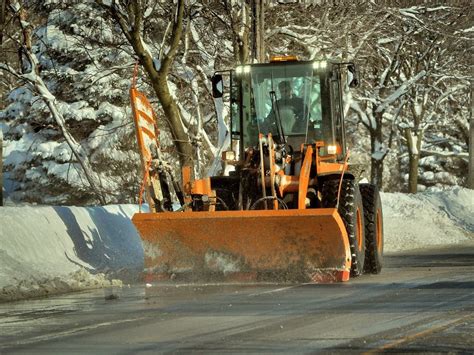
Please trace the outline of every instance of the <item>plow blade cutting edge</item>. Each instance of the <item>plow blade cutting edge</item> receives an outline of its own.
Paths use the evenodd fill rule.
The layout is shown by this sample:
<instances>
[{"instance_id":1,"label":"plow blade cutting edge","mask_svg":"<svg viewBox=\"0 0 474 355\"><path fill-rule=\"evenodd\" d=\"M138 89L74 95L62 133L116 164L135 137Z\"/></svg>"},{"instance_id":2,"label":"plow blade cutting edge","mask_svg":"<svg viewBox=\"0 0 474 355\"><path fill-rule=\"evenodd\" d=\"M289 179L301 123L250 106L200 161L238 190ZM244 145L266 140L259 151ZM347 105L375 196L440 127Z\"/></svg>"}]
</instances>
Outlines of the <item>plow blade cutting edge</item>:
<instances>
[{"instance_id":1,"label":"plow blade cutting edge","mask_svg":"<svg viewBox=\"0 0 474 355\"><path fill-rule=\"evenodd\" d=\"M144 247L146 280L227 281L312 282L324 282L347 281L350 273L351 257L347 234L343 223L336 209L310 209L305 210L264 210L242 211L140 213L133 215L133 222L140 234Z\"/></svg>"}]
</instances>

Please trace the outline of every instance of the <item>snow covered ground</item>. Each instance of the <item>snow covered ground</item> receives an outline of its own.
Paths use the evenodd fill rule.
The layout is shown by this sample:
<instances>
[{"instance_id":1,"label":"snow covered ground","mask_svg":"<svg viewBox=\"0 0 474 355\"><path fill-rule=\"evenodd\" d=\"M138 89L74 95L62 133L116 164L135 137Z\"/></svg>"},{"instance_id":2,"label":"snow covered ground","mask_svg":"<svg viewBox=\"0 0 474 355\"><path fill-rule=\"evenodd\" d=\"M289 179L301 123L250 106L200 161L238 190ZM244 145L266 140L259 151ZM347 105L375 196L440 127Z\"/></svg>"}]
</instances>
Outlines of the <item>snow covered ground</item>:
<instances>
[{"instance_id":1,"label":"snow covered ground","mask_svg":"<svg viewBox=\"0 0 474 355\"><path fill-rule=\"evenodd\" d=\"M382 199L384 218L385 252L403 251L434 246L474 242L474 190L457 187L449 190L433 192L425 192L417 194L382 193Z\"/></svg>"},{"instance_id":2,"label":"snow covered ground","mask_svg":"<svg viewBox=\"0 0 474 355\"><path fill-rule=\"evenodd\" d=\"M121 285L121 280L108 281L110 277L136 275L143 269L143 252L138 234L130 221L131 216L139 209L135 205L113 205L102 207L64 207L40 206L0 207L0 301L38 296L81 289Z\"/></svg>"},{"instance_id":3,"label":"snow covered ground","mask_svg":"<svg viewBox=\"0 0 474 355\"><path fill-rule=\"evenodd\" d=\"M14 206L0 207L0 301L19 299L90 288L120 286L123 281L110 279L114 277L126 278L138 274L143 268L143 251L139 237L130 220L132 215L139 209L135 205L113 205L102 207L80 207ZM385 253L442 245L464 243L474 243L474 190L456 188L451 190L410 195L395 193L383 193L382 198L384 211Z\"/></svg>"}]
</instances>

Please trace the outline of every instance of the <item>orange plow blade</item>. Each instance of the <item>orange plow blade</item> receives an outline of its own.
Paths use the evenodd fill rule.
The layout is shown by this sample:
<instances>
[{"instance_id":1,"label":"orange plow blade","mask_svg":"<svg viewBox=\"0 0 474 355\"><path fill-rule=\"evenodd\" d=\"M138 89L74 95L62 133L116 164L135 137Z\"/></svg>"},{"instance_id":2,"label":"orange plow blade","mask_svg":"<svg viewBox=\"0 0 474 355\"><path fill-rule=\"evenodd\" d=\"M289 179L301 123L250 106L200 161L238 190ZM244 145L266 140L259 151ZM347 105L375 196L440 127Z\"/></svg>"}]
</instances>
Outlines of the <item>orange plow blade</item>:
<instances>
[{"instance_id":1,"label":"orange plow blade","mask_svg":"<svg viewBox=\"0 0 474 355\"><path fill-rule=\"evenodd\" d=\"M343 223L336 209L310 209L305 210L264 210L242 211L194 212L139 213L134 215L132 220L142 238L145 255L146 280L158 280L219 281L224 280L249 281L296 282L324 282L345 281L349 280L351 257L347 234Z\"/></svg>"}]
</instances>

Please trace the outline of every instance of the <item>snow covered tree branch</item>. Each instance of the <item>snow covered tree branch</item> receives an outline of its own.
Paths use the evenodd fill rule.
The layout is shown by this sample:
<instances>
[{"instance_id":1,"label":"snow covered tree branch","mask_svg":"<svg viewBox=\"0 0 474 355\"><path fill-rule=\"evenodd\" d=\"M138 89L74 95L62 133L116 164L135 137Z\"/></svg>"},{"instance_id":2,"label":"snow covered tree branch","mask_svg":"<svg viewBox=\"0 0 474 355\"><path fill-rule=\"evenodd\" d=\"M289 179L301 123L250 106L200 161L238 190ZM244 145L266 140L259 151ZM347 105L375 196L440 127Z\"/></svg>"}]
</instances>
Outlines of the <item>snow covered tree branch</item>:
<instances>
[{"instance_id":1,"label":"snow covered tree branch","mask_svg":"<svg viewBox=\"0 0 474 355\"><path fill-rule=\"evenodd\" d=\"M234 0L204 2L135 0L56 0L43 2L22 2L28 6L32 39L31 52L37 60L37 75L51 95L51 101L82 156L86 156L108 202L135 203L140 179L137 173L139 162L130 111L128 92L132 67L138 59L140 66L137 85L156 105L164 158L174 163L178 175L180 164L194 164L196 174L203 174L228 138L230 106L226 100L213 101L209 79L216 70L232 68L242 62L252 61L252 8L260 1ZM469 85L472 75L472 22L467 1L463 0L456 6L381 4L376 2L319 4L315 3L265 3L265 46L268 54L295 54L302 60L333 58L344 61L355 61L360 72L361 87L343 91L348 144L351 148L352 162L371 166L363 176L391 191L416 185L436 188L444 184L464 183L467 169L466 153L469 148ZM61 130L48 104L34 85L35 78L28 76L33 67L23 49L23 34L18 21L12 22L10 10L3 23L0 63L0 129L4 131L5 153L4 170L10 196L17 200L42 203L67 204L94 204L97 198ZM410 152L418 152L417 179L410 177ZM228 83L224 75L224 99L228 98Z\"/></svg>"},{"instance_id":2,"label":"snow covered tree branch","mask_svg":"<svg viewBox=\"0 0 474 355\"><path fill-rule=\"evenodd\" d=\"M35 92L39 94L48 107L50 112L68 145L81 167L92 190L101 204L106 204L106 199L101 188L101 183L91 166L89 160L82 147L69 132L66 126L65 120L57 106L56 98L51 93L39 74L39 63L37 57L32 51L31 27L27 20L27 13L25 7L21 6L17 0L10 3L10 10L19 23L23 40L19 49L22 61L22 72L20 73L7 64L0 64L0 69L7 71L20 80L28 84Z\"/></svg>"},{"instance_id":3,"label":"snow covered tree branch","mask_svg":"<svg viewBox=\"0 0 474 355\"><path fill-rule=\"evenodd\" d=\"M168 81L168 76L182 38L183 33L185 4L185 0L178 0L171 19L172 27L169 34L168 51L162 52L160 60L151 52L143 37L144 15L146 10L143 5L143 1L135 0L131 1L129 7L122 6L121 2L113 0L111 4L98 0L109 12L120 27L124 35L133 49L140 63L145 70L162 107L178 153L180 162L182 166L193 166L193 161L194 151L178 105L170 92L170 87Z\"/></svg>"},{"instance_id":4,"label":"snow covered tree branch","mask_svg":"<svg viewBox=\"0 0 474 355\"><path fill-rule=\"evenodd\" d=\"M439 126L439 121L444 121L448 119L443 112L448 98L453 97L457 91L465 89L468 83L456 78L456 64L459 60L454 56L448 55L448 49L452 42L449 37L455 27L454 24L462 18L462 14L450 8L443 9L439 14L439 8L432 11L421 8L411 13L411 18L416 17L411 25L414 29L414 40L408 48L401 69L400 76L416 78L423 71L423 76L409 87L408 113L400 123L400 128L403 133L409 159L408 192L417 193L420 155L426 130L431 126ZM446 21L449 25L444 33L426 30L434 23L442 23ZM458 152L454 154L432 154L445 157L452 156L461 156ZM420 10L429 12L420 15ZM450 68L448 73L446 68Z\"/></svg>"}]
</instances>

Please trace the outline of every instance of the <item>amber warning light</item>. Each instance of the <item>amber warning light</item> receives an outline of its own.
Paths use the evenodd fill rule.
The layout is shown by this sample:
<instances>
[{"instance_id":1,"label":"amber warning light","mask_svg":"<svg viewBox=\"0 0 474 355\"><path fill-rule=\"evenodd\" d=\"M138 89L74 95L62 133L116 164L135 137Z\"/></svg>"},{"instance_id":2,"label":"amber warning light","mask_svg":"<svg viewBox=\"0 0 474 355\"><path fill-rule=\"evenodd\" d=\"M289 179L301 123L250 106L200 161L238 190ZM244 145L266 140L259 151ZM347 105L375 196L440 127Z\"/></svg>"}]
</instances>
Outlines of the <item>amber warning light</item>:
<instances>
[{"instance_id":1,"label":"amber warning light","mask_svg":"<svg viewBox=\"0 0 474 355\"><path fill-rule=\"evenodd\" d=\"M294 61L298 61L298 57L295 55L275 55L270 57L270 62L281 62Z\"/></svg>"}]
</instances>

